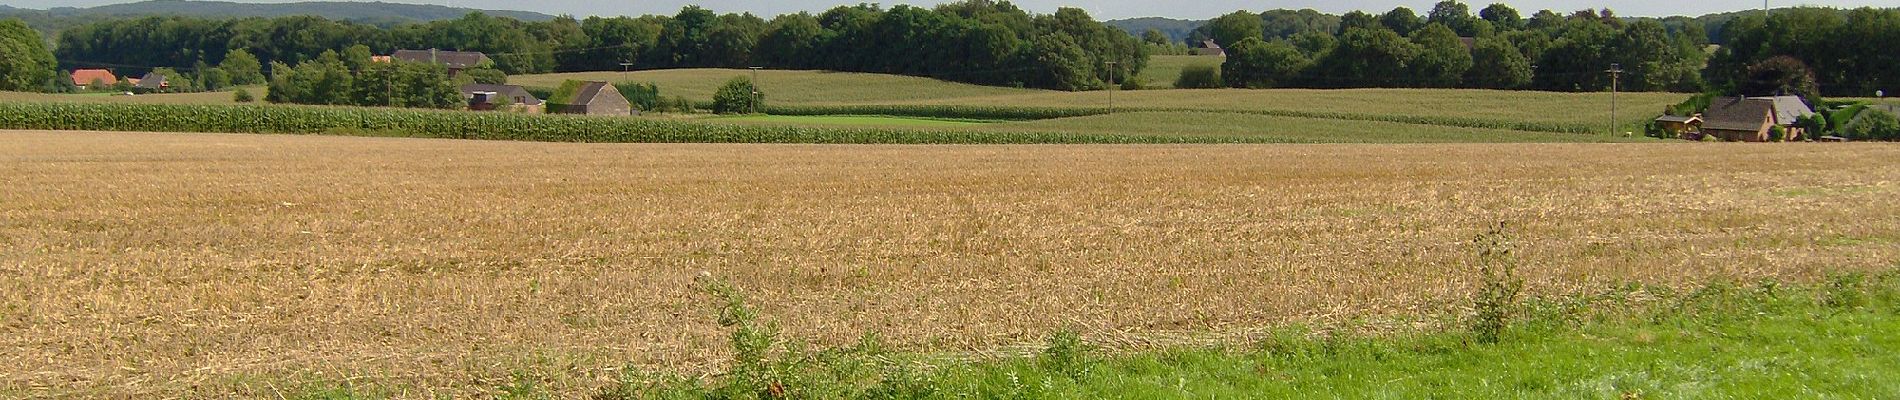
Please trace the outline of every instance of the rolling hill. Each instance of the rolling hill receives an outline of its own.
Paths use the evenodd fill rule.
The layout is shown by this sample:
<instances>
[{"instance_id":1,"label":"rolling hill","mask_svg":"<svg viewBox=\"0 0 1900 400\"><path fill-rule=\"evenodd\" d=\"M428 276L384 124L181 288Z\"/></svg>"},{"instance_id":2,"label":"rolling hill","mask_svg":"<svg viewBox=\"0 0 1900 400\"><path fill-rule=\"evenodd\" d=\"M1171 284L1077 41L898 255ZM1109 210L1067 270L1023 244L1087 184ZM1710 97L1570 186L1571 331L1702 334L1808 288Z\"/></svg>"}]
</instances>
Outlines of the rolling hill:
<instances>
[{"instance_id":1,"label":"rolling hill","mask_svg":"<svg viewBox=\"0 0 1900 400\"><path fill-rule=\"evenodd\" d=\"M99 6L87 8L59 7L46 10L24 9L0 6L0 16L29 16L45 18L127 17L159 15L221 18L272 17L298 15L312 15L332 19L377 23L387 23L452 19L474 12L482 12L489 15L534 21L552 20L552 15L522 11L482 10L431 5L405 4L378 2L351 2L329 1L263 4L216 1L180 0L152 0L140 2Z\"/></svg>"}]
</instances>

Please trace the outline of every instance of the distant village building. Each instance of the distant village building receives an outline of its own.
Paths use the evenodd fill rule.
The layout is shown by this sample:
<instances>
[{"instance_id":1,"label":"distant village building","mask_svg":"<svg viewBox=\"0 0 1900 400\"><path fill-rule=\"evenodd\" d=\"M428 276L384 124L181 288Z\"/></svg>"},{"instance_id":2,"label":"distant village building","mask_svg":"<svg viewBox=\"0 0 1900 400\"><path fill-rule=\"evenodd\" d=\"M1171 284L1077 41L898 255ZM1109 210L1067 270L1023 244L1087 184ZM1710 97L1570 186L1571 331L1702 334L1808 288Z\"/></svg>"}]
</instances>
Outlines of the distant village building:
<instances>
[{"instance_id":1,"label":"distant village building","mask_svg":"<svg viewBox=\"0 0 1900 400\"><path fill-rule=\"evenodd\" d=\"M1799 96L1775 96L1771 97L1724 97L1715 99L1702 117L1702 130L1704 134L1728 141L1763 142L1772 140L1770 132L1773 127L1781 126L1786 134L1785 140L1794 140L1808 133L1794 125L1797 119L1813 115L1813 111Z\"/></svg>"},{"instance_id":2,"label":"distant village building","mask_svg":"<svg viewBox=\"0 0 1900 400\"><path fill-rule=\"evenodd\" d=\"M1224 49L1213 40L1209 39L1204 41L1190 51L1192 55L1203 56L1226 56Z\"/></svg>"},{"instance_id":3,"label":"distant village building","mask_svg":"<svg viewBox=\"0 0 1900 400\"><path fill-rule=\"evenodd\" d=\"M456 76L463 70L492 64L493 60L483 53L479 52L445 51L434 49L426 50L398 50L383 61L393 60L409 62L419 62L445 65L448 69L451 77Z\"/></svg>"},{"instance_id":4,"label":"distant village building","mask_svg":"<svg viewBox=\"0 0 1900 400\"><path fill-rule=\"evenodd\" d=\"M594 115L613 115L618 116L639 115L639 110L633 108L630 102L612 85L606 82L593 81L587 82L569 81L561 90L556 92L555 98L548 99L547 113Z\"/></svg>"},{"instance_id":5,"label":"distant village building","mask_svg":"<svg viewBox=\"0 0 1900 400\"><path fill-rule=\"evenodd\" d=\"M481 111L497 110L525 112L530 113L541 113L545 111L545 103L522 87L515 85L469 84L460 88L470 110Z\"/></svg>"},{"instance_id":6,"label":"distant village building","mask_svg":"<svg viewBox=\"0 0 1900 400\"><path fill-rule=\"evenodd\" d=\"M98 83L107 87L117 83L120 79L109 70L103 69L77 69L72 72L71 78L74 85L84 89L102 89L91 86L95 83Z\"/></svg>"}]
</instances>

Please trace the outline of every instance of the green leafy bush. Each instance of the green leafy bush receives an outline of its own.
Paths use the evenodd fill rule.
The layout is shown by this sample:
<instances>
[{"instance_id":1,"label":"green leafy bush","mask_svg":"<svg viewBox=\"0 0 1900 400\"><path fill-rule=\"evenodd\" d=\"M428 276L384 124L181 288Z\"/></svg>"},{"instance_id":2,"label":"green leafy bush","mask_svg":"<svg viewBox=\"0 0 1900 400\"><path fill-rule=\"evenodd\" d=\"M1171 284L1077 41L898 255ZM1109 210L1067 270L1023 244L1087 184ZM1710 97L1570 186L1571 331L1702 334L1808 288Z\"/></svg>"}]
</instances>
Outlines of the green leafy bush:
<instances>
[{"instance_id":1,"label":"green leafy bush","mask_svg":"<svg viewBox=\"0 0 1900 400\"><path fill-rule=\"evenodd\" d=\"M1183 67L1175 83L1175 88L1186 89L1207 89L1224 87L1220 68L1210 65L1199 64Z\"/></svg>"},{"instance_id":2,"label":"green leafy bush","mask_svg":"<svg viewBox=\"0 0 1900 400\"><path fill-rule=\"evenodd\" d=\"M252 93L251 93L246 89L241 88L236 90L233 96L233 101L240 103L250 103L256 100Z\"/></svg>"},{"instance_id":3,"label":"green leafy bush","mask_svg":"<svg viewBox=\"0 0 1900 400\"><path fill-rule=\"evenodd\" d=\"M1900 119L1890 113L1875 109L1867 109L1862 111L1850 121L1842 132L1847 138L1855 140L1881 140L1885 141L1900 140Z\"/></svg>"},{"instance_id":4,"label":"green leafy bush","mask_svg":"<svg viewBox=\"0 0 1900 400\"><path fill-rule=\"evenodd\" d=\"M718 89L714 96L712 111L718 114L755 113L761 111L764 94L758 90L748 78L742 77L735 77Z\"/></svg>"},{"instance_id":5,"label":"green leafy bush","mask_svg":"<svg viewBox=\"0 0 1900 400\"><path fill-rule=\"evenodd\" d=\"M656 83L621 83L615 84L616 89L637 109L643 111L662 111L663 106L660 91Z\"/></svg>"}]
</instances>

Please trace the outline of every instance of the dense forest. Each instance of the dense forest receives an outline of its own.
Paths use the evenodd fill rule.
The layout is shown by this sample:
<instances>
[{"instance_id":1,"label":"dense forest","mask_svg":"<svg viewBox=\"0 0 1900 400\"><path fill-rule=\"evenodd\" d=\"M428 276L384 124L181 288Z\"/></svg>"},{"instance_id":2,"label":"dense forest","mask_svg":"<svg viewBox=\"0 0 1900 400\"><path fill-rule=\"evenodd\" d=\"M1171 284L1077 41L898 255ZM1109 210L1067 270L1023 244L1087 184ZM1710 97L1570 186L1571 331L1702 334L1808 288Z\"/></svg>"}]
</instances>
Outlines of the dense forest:
<instances>
[{"instance_id":1,"label":"dense forest","mask_svg":"<svg viewBox=\"0 0 1900 400\"><path fill-rule=\"evenodd\" d=\"M1150 52L1182 48L1181 31L1132 33L1100 23L1079 9L1062 9L1052 14L1031 14L1007 2L968 0L931 7L858 5L764 19L750 14L719 14L691 5L670 16L562 18L528 21L472 13L456 19L382 26L314 17L244 18L149 17L92 22L60 31L52 46L61 68L108 67L134 73L161 66L188 71L203 65L222 65L225 54L242 49L264 65L299 65L324 53L362 45L378 55L405 48L480 51L490 54L499 69L510 74L603 70L702 67L762 67L904 74L981 84L1075 90L1104 88L1111 73L1130 77L1144 68ZM1229 50L1219 78L1194 80L1213 86L1342 88L1361 87L1477 88L1598 91L1611 87L1611 66L1620 66L1618 89L1638 91L1798 91L1811 94L1867 96L1877 89L1900 86L1900 30L1900 10L1800 8L1721 14L1701 17L1623 18L1608 10L1523 13L1501 3L1475 9L1458 1L1443 1L1422 14L1403 7L1379 14L1360 12L1332 15L1309 10L1242 11L1224 15L1186 33L1188 44L1210 38Z\"/></svg>"},{"instance_id":2,"label":"dense forest","mask_svg":"<svg viewBox=\"0 0 1900 400\"><path fill-rule=\"evenodd\" d=\"M531 12L498 10L482 10L435 5L376 2L322 1L265 4L194 0L150 0L146 1L80 8L76 7L56 7L44 10L15 8L0 5L0 19L18 18L48 37L75 26L109 20L157 16L179 16L213 18L278 17L305 15L389 27L407 23L426 22L459 18L471 12L479 12L493 16L532 21L552 20L554 16Z\"/></svg>"},{"instance_id":3,"label":"dense forest","mask_svg":"<svg viewBox=\"0 0 1900 400\"><path fill-rule=\"evenodd\" d=\"M1217 18L1190 35L1190 41L1206 37L1226 47L1229 55L1222 69L1225 85L1237 87L1448 87L1582 91L1609 90L1613 66L1621 68L1617 83L1621 90L1698 92L1710 90L1751 94L1798 92L1805 95L1871 96L1877 88L1900 86L1900 54L1889 50L1900 44L1900 10L1863 8L1849 11L1821 8L1781 9L1765 17L1761 12L1694 18L1620 18L1608 10L1585 10L1563 15L1544 9L1527 17L1506 5L1494 4L1474 12L1463 3L1445 0L1423 15L1403 7L1378 15L1361 12L1335 16L1306 11L1237 12ZM1704 27L1703 21L1722 21L1720 26Z\"/></svg>"},{"instance_id":4,"label":"dense forest","mask_svg":"<svg viewBox=\"0 0 1900 400\"><path fill-rule=\"evenodd\" d=\"M1099 88L1109 77L1109 61L1124 75L1138 72L1147 60L1141 43L1133 37L1102 24L1079 9L1064 8L1053 14L1032 15L1006 2L971 0L928 9L902 5L886 9L873 5L838 7L820 14L788 14L768 21L749 14L719 14L690 5L673 16L559 18L538 23L473 13L459 19L401 25L389 28L310 17L211 19L183 17L153 17L88 24L63 31L57 39L57 56L64 67L190 67L201 60L216 65L228 50L245 49L267 63L301 64L324 52L361 44L382 55L397 49L438 49L488 52L502 71L512 74L621 69L624 62L641 69L757 66L920 75L964 82L1072 90Z\"/></svg>"}]
</instances>

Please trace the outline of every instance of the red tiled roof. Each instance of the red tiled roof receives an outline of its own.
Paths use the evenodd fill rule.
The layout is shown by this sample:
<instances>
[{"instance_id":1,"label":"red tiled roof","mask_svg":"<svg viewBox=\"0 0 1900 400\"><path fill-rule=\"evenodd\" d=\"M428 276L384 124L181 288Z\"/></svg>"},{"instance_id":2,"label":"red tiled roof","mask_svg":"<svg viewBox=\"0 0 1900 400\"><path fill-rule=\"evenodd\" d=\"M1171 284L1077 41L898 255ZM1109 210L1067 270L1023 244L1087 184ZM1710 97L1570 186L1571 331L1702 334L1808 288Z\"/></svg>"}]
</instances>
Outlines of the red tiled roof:
<instances>
[{"instance_id":1,"label":"red tiled roof","mask_svg":"<svg viewBox=\"0 0 1900 400\"><path fill-rule=\"evenodd\" d=\"M103 69L79 69L73 71L71 77L75 86L81 86L90 85L95 79L109 85L115 83L119 80L111 71Z\"/></svg>"}]
</instances>

